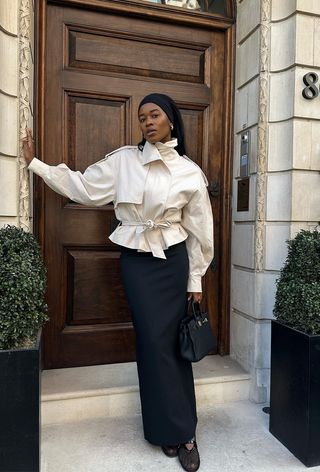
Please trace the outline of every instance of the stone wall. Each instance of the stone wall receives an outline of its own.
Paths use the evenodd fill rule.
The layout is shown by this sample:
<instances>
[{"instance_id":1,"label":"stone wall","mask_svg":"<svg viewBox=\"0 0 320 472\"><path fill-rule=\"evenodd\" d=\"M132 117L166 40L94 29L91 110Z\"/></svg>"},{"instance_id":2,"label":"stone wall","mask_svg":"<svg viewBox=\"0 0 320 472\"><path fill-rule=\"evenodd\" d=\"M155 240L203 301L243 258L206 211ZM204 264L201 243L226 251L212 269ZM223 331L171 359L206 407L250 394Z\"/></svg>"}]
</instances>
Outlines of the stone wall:
<instances>
[{"instance_id":1,"label":"stone wall","mask_svg":"<svg viewBox=\"0 0 320 472\"><path fill-rule=\"evenodd\" d=\"M0 226L7 224L12 224L30 229L29 182L24 162L21 158L21 139L24 135L26 124L32 128L33 112L32 100L33 94L33 65L34 61L33 36L34 7L32 0L1 0L0 5L0 140Z\"/></svg>"},{"instance_id":2,"label":"stone wall","mask_svg":"<svg viewBox=\"0 0 320 472\"><path fill-rule=\"evenodd\" d=\"M320 3L316 0L243 0L238 2L236 72L234 175L232 244L231 353L252 375L251 399L258 402L268 401L269 392L270 340L270 327L275 291L275 281L287 254L286 239L293 237L301 227L315 227L320 218L320 99L309 101L302 98L303 75L311 70L316 72L320 64ZM249 211L237 212L237 188L239 176L240 132L247 129L251 130L250 188Z\"/></svg>"}]
</instances>

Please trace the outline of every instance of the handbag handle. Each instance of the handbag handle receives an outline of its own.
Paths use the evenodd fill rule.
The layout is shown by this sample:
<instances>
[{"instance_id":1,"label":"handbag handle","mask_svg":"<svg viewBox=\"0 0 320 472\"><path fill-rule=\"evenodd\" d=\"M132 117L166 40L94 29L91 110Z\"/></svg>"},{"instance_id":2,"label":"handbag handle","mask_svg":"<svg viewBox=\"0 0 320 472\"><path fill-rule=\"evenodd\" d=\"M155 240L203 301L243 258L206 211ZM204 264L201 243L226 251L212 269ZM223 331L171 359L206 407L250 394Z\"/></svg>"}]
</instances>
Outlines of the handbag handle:
<instances>
[{"instance_id":1,"label":"handbag handle","mask_svg":"<svg viewBox=\"0 0 320 472\"><path fill-rule=\"evenodd\" d=\"M200 317L201 317L201 310L200 303L193 300L189 300L188 307L188 314L190 311L190 307L192 307L192 314L194 317L196 319Z\"/></svg>"},{"instance_id":2,"label":"handbag handle","mask_svg":"<svg viewBox=\"0 0 320 472\"><path fill-rule=\"evenodd\" d=\"M209 321L207 313L202 312L201 309L200 303L192 300L190 300L188 304L188 313L189 319L192 317L198 327L201 326ZM190 307L192 307L192 312L190 315Z\"/></svg>"}]
</instances>

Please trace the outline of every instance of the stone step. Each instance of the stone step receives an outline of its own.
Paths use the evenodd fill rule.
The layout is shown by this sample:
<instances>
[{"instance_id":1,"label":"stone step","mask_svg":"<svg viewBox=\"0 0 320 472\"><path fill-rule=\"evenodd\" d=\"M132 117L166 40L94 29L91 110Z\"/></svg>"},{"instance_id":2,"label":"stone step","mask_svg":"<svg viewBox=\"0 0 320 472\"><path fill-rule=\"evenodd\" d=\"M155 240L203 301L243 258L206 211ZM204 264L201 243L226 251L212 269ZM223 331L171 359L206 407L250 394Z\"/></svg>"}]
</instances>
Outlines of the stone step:
<instances>
[{"instance_id":1,"label":"stone step","mask_svg":"<svg viewBox=\"0 0 320 472\"><path fill-rule=\"evenodd\" d=\"M41 406L42 425L74 422L80 420L97 418L140 414L140 403L137 370L135 362L126 363L47 370L42 371ZM238 364L228 356L222 357L217 355L207 357L193 365L197 403L198 407L209 406L219 403L247 400L249 396L250 375Z\"/></svg>"}]
</instances>

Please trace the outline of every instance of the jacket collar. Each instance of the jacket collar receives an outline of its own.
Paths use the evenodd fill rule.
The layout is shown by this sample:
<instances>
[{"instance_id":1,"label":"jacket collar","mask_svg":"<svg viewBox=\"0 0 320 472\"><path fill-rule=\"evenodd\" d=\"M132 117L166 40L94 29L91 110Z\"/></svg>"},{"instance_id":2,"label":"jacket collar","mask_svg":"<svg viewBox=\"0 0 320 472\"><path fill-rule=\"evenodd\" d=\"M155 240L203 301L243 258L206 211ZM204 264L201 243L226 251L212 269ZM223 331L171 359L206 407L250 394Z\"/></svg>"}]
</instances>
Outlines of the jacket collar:
<instances>
[{"instance_id":1,"label":"jacket collar","mask_svg":"<svg viewBox=\"0 0 320 472\"><path fill-rule=\"evenodd\" d=\"M147 141L146 141L143 148L142 155L142 164L144 165L157 160L163 160L159 151L156 146L156 145L152 144ZM169 142L168 143L169 147L174 147L177 145L177 141L178 140L174 139Z\"/></svg>"},{"instance_id":2,"label":"jacket collar","mask_svg":"<svg viewBox=\"0 0 320 472\"><path fill-rule=\"evenodd\" d=\"M145 165L151 162L158 160L162 160L161 156L158 150L155 145L150 143L146 141L143 148L142 155L142 164Z\"/></svg>"}]
</instances>

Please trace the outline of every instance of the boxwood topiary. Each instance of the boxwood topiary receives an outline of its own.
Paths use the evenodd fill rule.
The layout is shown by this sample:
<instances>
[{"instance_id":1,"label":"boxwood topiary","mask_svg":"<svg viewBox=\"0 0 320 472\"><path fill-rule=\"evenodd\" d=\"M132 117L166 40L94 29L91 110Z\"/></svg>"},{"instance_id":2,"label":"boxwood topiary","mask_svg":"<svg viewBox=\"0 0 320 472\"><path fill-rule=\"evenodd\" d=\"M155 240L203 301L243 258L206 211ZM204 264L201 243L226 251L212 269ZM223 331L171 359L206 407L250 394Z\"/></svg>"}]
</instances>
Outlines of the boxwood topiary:
<instances>
[{"instance_id":1,"label":"boxwood topiary","mask_svg":"<svg viewBox=\"0 0 320 472\"><path fill-rule=\"evenodd\" d=\"M313 231L301 230L294 239L287 241L288 249L288 253L286 261L280 272L280 276L277 282L277 288L275 300L274 313L275 317L279 322L303 332L312 335L320 334L320 233L316 230Z\"/></svg>"},{"instance_id":2,"label":"boxwood topiary","mask_svg":"<svg viewBox=\"0 0 320 472\"><path fill-rule=\"evenodd\" d=\"M39 246L34 236L17 227L9 225L0 229L0 349L10 349L28 346L30 342L36 335L38 330L48 318L47 313L47 307L44 300L44 295L46 284L46 272L42 259Z\"/></svg>"}]
</instances>

